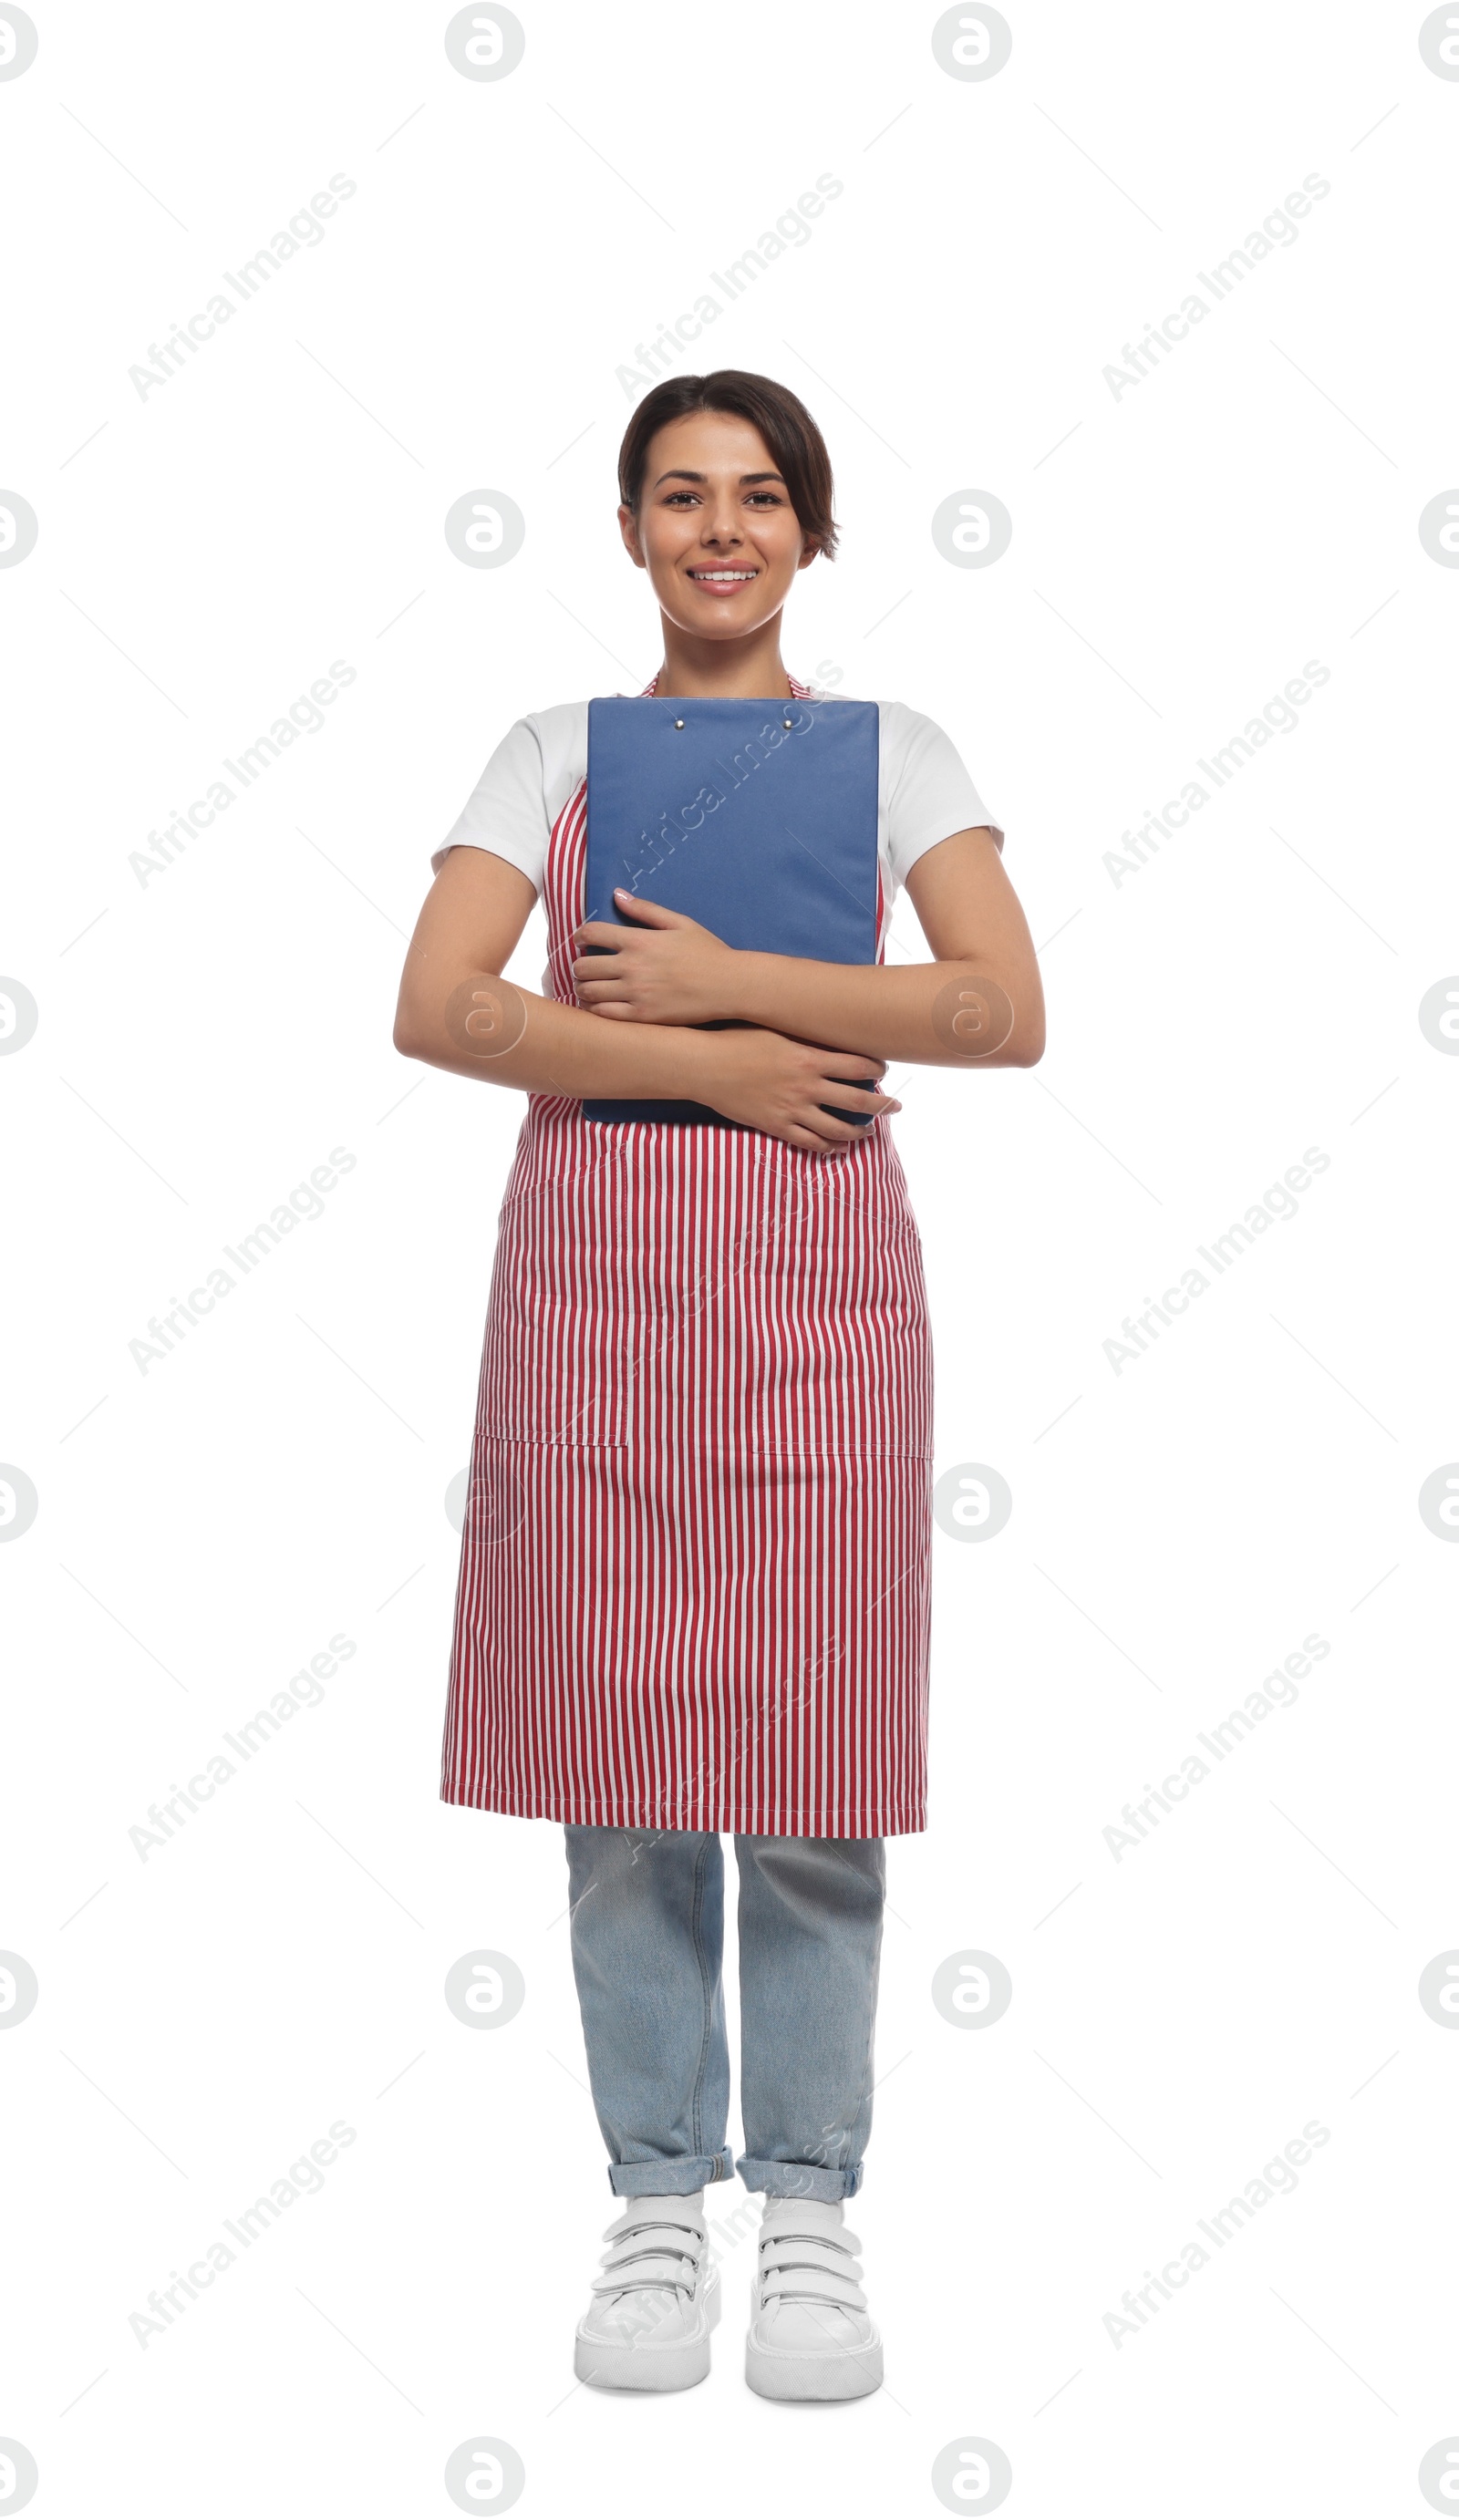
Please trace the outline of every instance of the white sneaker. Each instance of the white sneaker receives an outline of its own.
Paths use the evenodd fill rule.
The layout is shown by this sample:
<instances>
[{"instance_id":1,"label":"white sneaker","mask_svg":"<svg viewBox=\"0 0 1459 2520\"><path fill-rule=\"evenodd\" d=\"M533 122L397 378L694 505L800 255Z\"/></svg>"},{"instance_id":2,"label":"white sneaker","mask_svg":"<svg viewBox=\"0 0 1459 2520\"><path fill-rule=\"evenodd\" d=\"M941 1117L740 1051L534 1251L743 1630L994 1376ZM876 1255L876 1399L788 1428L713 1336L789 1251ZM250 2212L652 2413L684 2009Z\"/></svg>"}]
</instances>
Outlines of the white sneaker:
<instances>
[{"instance_id":1,"label":"white sneaker","mask_svg":"<svg viewBox=\"0 0 1459 2520\"><path fill-rule=\"evenodd\" d=\"M669 2391L691 2387L708 2375L711 2332L720 2312L719 2271L709 2263L702 2190L686 2196L629 2198L622 2216L605 2231L604 2272L593 2281L593 2300L575 2334L574 2370L579 2380L604 2389Z\"/></svg>"},{"instance_id":2,"label":"white sneaker","mask_svg":"<svg viewBox=\"0 0 1459 2520\"><path fill-rule=\"evenodd\" d=\"M779 2400L847 2400L874 2392L883 2381L883 2348L860 2285L859 2239L844 2228L843 2202L767 2198L761 2225L752 2318L747 2342L746 2380L758 2395Z\"/></svg>"}]
</instances>

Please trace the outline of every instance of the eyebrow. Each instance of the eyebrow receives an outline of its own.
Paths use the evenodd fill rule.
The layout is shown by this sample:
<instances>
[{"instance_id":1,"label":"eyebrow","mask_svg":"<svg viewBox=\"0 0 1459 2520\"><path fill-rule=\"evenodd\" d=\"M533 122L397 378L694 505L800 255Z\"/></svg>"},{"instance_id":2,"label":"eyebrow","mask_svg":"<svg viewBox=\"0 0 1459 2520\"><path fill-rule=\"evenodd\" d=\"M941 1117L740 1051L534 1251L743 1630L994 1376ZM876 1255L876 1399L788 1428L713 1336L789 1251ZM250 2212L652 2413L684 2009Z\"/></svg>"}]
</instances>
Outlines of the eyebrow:
<instances>
[{"instance_id":1,"label":"eyebrow","mask_svg":"<svg viewBox=\"0 0 1459 2520\"><path fill-rule=\"evenodd\" d=\"M674 468L659 477L653 485L656 489L668 479L678 479L704 484L708 478L704 472ZM784 476L777 472L768 471L742 474L739 478L739 486L744 486L772 481L779 482L784 486Z\"/></svg>"}]
</instances>

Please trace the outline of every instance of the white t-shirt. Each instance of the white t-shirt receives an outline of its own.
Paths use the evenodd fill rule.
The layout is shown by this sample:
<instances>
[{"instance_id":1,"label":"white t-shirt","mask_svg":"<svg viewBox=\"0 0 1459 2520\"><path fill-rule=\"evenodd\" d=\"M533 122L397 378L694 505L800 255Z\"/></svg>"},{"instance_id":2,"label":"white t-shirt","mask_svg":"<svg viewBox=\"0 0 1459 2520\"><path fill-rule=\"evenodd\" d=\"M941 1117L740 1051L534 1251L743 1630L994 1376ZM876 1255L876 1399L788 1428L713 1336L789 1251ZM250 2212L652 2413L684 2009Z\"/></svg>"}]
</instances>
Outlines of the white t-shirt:
<instances>
[{"instance_id":1,"label":"white t-shirt","mask_svg":"<svg viewBox=\"0 0 1459 2520\"><path fill-rule=\"evenodd\" d=\"M454 826L431 856L436 872L452 847L465 844L487 850L522 870L540 894L549 836L554 823L587 771L589 702L583 699L529 714L515 722L494 750ZM965 829L991 826L1002 847L1003 828L984 807L952 741L935 722L900 702L881 701L879 705L880 756L878 832L886 912L915 860L939 841ZM836 697L813 692L818 702Z\"/></svg>"}]
</instances>

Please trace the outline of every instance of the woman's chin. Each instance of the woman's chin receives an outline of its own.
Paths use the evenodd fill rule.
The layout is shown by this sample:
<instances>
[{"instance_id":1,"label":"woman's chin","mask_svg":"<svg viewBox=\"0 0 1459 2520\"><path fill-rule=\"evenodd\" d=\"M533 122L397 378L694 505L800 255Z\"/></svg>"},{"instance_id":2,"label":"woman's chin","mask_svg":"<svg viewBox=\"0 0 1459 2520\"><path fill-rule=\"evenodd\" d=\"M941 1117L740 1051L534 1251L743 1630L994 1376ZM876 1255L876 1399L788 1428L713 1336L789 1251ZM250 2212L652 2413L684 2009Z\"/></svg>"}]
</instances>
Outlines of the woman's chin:
<instances>
[{"instance_id":1,"label":"woman's chin","mask_svg":"<svg viewBox=\"0 0 1459 2520\"><path fill-rule=\"evenodd\" d=\"M664 603L661 600L662 611L685 636L707 641L731 641L743 639L758 631L776 615L774 610L767 611L762 605L744 607L734 600L707 599L691 606Z\"/></svg>"}]
</instances>

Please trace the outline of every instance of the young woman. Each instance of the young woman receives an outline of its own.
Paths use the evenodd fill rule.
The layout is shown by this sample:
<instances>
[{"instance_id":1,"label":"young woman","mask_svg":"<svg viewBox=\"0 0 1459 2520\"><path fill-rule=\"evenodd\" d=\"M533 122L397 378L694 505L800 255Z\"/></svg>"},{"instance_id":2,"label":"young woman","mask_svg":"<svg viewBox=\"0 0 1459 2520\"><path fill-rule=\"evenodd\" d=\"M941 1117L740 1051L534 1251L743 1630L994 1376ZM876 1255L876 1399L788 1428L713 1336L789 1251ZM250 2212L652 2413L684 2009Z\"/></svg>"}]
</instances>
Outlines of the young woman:
<instances>
[{"instance_id":1,"label":"young woman","mask_svg":"<svg viewBox=\"0 0 1459 2520\"><path fill-rule=\"evenodd\" d=\"M577 2375L604 2388L679 2389L706 2375L719 2291L707 2247L703 2188L734 2172L765 2198L747 2355L749 2384L777 2399L849 2399L879 2386L883 2362L842 2200L858 2190L870 2117L886 1836L924 1828L933 1384L920 1240L888 1125L887 1065L1028 1065L1042 1055L1042 1002L1033 949L989 819L948 737L902 703L880 704L878 953L897 885L907 885L934 962L852 966L732 950L692 920L635 900L632 926L584 922L586 700L525 716L502 740L445 842L407 956L394 1037L404 1055L529 1096L502 1208L487 1318L455 1627L441 1790L445 1801L566 1823L573 1958L594 2101L622 2207L575 2342ZM649 696L806 699L780 658L781 613L797 574L836 548L831 468L819 430L795 394L764 377L730 371L662 382L637 407L619 452L620 533L659 603L664 654ZM722 1829L736 1834L745 2153L726 2148L729 2073L721 1982ZM585 1120L583 1099L689 1098L740 1126ZM501 977L539 895L550 936L542 995Z\"/></svg>"}]
</instances>

